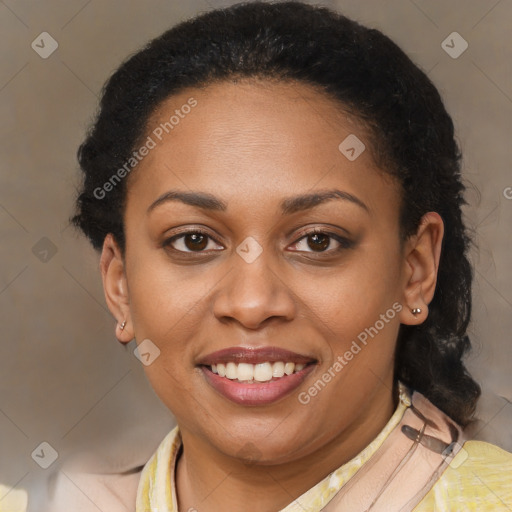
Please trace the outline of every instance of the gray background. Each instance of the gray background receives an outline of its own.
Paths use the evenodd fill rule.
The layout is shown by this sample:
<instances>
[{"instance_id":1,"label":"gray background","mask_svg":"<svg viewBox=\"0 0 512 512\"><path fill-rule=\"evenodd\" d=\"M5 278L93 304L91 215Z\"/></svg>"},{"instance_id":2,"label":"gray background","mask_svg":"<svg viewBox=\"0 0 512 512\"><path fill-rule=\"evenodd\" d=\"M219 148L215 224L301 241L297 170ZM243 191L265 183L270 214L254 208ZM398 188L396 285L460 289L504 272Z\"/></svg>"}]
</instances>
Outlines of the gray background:
<instances>
[{"instance_id":1,"label":"gray background","mask_svg":"<svg viewBox=\"0 0 512 512\"><path fill-rule=\"evenodd\" d=\"M94 471L125 467L145 461L175 422L150 388L133 351L133 340L126 351L114 338L115 322L106 307L98 267L98 254L68 225L79 175L74 155L94 114L102 84L126 56L177 22L199 12L234 3L209 0L172 1L70 0L0 0L0 37L2 56L0 67L0 264L0 482L11 487L36 489L64 464L79 457ZM471 253L476 270L474 318L470 331L475 348L467 363L485 392L478 409L481 422L475 429L475 435L512 451L512 377L510 373L512 317L512 272L510 260L512 212L511 139L512 100L511 41L512 0L406 0L378 1L335 0L322 2L367 25L378 28L397 42L437 85L453 117L464 156L464 172L470 205L466 212L469 226L476 231L477 248ZM41 469L30 456L43 440L55 448L60 456L48 470ZM469 48L455 60L442 49L441 42L455 30L469 43ZM48 59L42 59L30 45L44 31L49 32L60 46Z\"/></svg>"}]
</instances>

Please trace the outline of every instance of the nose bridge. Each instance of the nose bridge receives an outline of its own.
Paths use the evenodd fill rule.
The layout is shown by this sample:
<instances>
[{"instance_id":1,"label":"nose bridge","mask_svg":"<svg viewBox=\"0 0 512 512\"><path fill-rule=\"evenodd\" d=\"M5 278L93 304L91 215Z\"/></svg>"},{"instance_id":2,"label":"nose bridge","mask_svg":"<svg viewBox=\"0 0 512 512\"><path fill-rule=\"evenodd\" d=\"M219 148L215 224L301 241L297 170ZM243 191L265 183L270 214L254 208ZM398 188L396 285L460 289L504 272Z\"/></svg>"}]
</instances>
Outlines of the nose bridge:
<instances>
[{"instance_id":1,"label":"nose bridge","mask_svg":"<svg viewBox=\"0 0 512 512\"><path fill-rule=\"evenodd\" d=\"M271 251L262 247L254 238L248 236L237 248L230 258L231 270L228 275L215 299L214 312L217 318L232 318L249 328L256 328L270 317L280 317L290 320L294 313L294 303L292 294L288 287L272 268Z\"/></svg>"}]
</instances>

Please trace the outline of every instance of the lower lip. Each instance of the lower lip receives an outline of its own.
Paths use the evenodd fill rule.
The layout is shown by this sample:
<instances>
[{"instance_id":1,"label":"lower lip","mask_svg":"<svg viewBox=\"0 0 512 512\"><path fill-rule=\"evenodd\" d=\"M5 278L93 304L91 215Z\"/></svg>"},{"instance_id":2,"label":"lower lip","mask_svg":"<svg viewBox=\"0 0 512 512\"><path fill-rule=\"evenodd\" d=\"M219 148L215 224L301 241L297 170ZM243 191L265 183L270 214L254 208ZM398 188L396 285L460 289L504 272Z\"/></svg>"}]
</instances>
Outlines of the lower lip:
<instances>
[{"instance_id":1,"label":"lower lip","mask_svg":"<svg viewBox=\"0 0 512 512\"><path fill-rule=\"evenodd\" d=\"M244 383L237 380L231 380L214 373L207 367L201 365L201 369L209 384L217 391L226 398L238 404L252 406L271 404L281 399L296 389L315 368L316 364L310 364L298 372L271 381L259 383Z\"/></svg>"}]
</instances>

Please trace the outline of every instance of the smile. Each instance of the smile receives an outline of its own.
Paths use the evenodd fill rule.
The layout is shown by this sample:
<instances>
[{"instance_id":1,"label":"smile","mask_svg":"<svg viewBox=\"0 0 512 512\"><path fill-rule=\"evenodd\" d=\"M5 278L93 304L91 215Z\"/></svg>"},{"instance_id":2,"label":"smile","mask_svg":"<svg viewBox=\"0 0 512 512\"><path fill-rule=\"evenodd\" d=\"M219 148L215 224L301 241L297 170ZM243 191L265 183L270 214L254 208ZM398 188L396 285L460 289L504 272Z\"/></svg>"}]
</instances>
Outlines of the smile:
<instances>
[{"instance_id":1,"label":"smile","mask_svg":"<svg viewBox=\"0 0 512 512\"><path fill-rule=\"evenodd\" d=\"M227 364L220 363L216 365L214 363L211 367L212 372L228 379L246 383L267 382L295 373L300 372L306 365L302 363L285 362L279 361L273 363L269 362L265 362L257 364L228 362Z\"/></svg>"},{"instance_id":2,"label":"smile","mask_svg":"<svg viewBox=\"0 0 512 512\"><path fill-rule=\"evenodd\" d=\"M253 406L271 404L280 400L294 391L315 368L317 361L310 357L275 347L248 348L242 347L233 347L228 349L221 350L199 360L199 366L208 384L219 394L236 404Z\"/></svg>"}]
</instances>

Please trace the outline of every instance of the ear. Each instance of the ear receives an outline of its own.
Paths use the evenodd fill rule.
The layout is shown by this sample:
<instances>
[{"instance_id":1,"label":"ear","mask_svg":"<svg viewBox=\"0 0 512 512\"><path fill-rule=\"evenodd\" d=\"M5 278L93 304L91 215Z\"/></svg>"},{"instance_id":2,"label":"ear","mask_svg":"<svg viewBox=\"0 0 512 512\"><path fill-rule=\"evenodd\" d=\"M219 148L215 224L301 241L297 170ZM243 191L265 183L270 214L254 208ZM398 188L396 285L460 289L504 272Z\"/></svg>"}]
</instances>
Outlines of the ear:
<instances>
[{"instance_id":1,"label":"ear","mask_svg":"<svg viewBox=\"0 0 512 512\"><path fill-rule=\"evenodd\" d=\"M103 245L100 261L100 268L102 277L105 296L108 308L117 320L116 332L116 336L119 341L123 343L127 343L132 340L134 336L129 305L129 298L125 270L125 264L120 249L113 236L109 233L105 238ZM122 325L126 321L123 329Z\"/></svg>"},{"instance_id":2,"label":"ear","mask_svg":"<svg viewBox=\"0 0 512 512\"><path fill-rule=\"evenodd\" d=\"M417 233L409 238L405 243L404 264L404 277L403 302L405 306L400 313L400 322L407 325L415 325L423 323L428 315L428 305L432 300L435 291L444 231L444 224L440 215L435 212L429 212L422 217ZM421 311L413 314L413 309Z\"/></svg>"}]
</instances>

